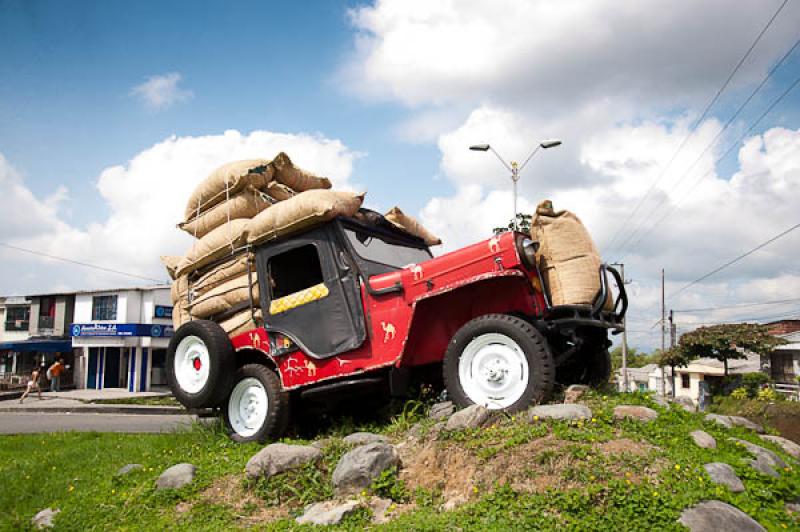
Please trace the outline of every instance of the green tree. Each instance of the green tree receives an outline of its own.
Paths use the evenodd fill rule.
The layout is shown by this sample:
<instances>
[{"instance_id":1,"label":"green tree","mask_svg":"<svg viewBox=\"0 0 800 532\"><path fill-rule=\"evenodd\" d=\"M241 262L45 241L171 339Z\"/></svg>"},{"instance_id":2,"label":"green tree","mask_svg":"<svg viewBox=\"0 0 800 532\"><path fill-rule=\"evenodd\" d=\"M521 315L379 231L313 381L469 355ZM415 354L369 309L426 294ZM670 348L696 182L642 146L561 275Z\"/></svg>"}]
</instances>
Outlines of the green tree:
<instances>
[{"instance_id":1,"label":"green tree","mask_svg":"<svg viewBox=\"0 0 800 532\"><path fill-rule=\"evenodd\" d=\"M713 358L723 362L725 376L728 377L728 361L730 360L746 358L746 352L762 355L768 355L779 345L784 344L785 340L769 334L767 326L757 324L741 323L743 324L723 324L700 328L682 335L679 342L681 350L694 358Z\"/></svg>"},{"instance_id":2,"label":"green tree","mask_svg":"<svg viewBox=\"0 0 800 532\"><path fill-rule=\"evenodd\" d=\"M516 217L517 223L517 230L524 233L529 233L532 219L532 215L529 214L517 213ZM493 229L494 234L499 234L504 232L513 230L513 219L504 227L497 227Z\"/></svg>"}]
</instances>

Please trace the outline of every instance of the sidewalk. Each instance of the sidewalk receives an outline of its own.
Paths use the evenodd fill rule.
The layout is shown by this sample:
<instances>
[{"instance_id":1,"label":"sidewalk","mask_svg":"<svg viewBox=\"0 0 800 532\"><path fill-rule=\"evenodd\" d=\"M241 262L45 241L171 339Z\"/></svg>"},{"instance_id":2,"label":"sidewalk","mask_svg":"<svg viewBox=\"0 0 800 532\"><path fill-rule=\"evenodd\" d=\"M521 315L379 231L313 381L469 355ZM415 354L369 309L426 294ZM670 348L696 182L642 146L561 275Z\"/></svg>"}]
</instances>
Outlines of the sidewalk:
<instances>
[{"instance_id":1,"label":"sidewalk","mask_svg":"<svg viewBox=\"0 0 800 532\"><path fill-rule=\"evenodd\" d=\"M92 401L116 399L126 399L169 396L170 392L129 392L123 389L106 389L100 390L81 389L58 392L42 392L43 399L39 399L36 393L29 395L23 404L19 403L20 393L15 397L0 401L0 412L35 413L94 413L117 414L185 415L189 412L181 406L126 404L115 404L93 403Z\"/></svg>"}]
</instances>

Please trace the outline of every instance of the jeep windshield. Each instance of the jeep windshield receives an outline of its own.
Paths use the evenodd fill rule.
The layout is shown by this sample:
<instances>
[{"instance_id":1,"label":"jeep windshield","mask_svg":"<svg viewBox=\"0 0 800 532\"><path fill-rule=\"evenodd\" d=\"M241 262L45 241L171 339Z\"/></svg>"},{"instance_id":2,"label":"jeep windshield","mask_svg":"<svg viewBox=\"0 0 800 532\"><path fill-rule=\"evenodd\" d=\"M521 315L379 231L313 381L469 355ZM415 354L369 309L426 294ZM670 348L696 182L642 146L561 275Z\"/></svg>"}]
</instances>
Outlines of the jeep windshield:
<instances>
[{"instance_id":1,"label":"jeep windshield","mask_svg":"<svg viewBox=\"0 0 800 532\"><path fill-rule=\"evenodd\" d=\"M368 231L346 227L344 231L348 240L356 253L364 260L384 265L398 269L411 264L415 264L426 261L432 258L430 251L425 247L415 246L410 243L402 242L391 237L377 234Z\"/></svg>"}]
</instances>

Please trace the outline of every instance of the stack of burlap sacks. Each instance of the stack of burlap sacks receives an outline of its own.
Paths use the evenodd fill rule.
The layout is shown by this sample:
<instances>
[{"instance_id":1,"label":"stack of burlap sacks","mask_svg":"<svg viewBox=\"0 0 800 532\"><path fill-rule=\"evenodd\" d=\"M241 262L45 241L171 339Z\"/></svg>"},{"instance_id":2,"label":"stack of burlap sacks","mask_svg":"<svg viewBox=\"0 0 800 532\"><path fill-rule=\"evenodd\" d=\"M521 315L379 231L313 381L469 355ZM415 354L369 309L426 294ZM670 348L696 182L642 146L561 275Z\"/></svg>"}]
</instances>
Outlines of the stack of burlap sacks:
<instances>
[{"instance_id":1,"label":"stack of burlap sacks","mask_svg":"<svg viewBox=\"0 0 800 532\"><path fill-rule=\"evenodd\" d=\"M271 160L259 159L231 162L215 170L194 190L187 203L183 221L177 226L197 239L184 256L166 256L160 257L172 279L173 324L175 328L192 319L210 319L218 322L229 335L233 336L259 325L262 318L259 302L259 288L252 246L297 232L328 221L338 216L354 216L362 205L364 194L331 190L331 182L295 166L284 152ZM395 207L385 217L396 226L424 239L431 245L440 242L412 218Z\"/></svg>"},{"instance_id":2,"label":"stack of burlap sacks","mask_svg":"<svg viewBox=\"0 0 800 532\"><path fill-rule=\"evenodd\" d=\"M548 287L552 305L592 305L600 289L600 275L601 257L590 235L580 220L574 213L565 210L555 211L551 201L546 200L539 204L531 223L531 237L540 244L537 254L537 259L540 271ZM604 307L609 308L611 302L610 293Z\"/></svg>"}]
</instances>

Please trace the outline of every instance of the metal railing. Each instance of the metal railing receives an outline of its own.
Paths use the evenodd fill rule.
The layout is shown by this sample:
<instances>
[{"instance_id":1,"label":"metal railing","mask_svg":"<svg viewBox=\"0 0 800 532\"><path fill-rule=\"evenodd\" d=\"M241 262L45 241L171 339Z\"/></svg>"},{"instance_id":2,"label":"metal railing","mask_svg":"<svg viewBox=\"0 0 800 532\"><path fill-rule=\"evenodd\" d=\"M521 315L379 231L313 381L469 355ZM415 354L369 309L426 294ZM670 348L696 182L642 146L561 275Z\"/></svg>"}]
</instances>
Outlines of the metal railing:
<instances>
[{"instance_id":1,"label":"metal railing","mask_svg":"<svg viewBox=\"0 0 800 532\"><path fill-rule=\"evenodd\" d=\"M788 400L796 401L800 401L800 385L796 384L789 384L777 383L772 386L776 392L786 396Z\"/></svg>"}]
</instances>

